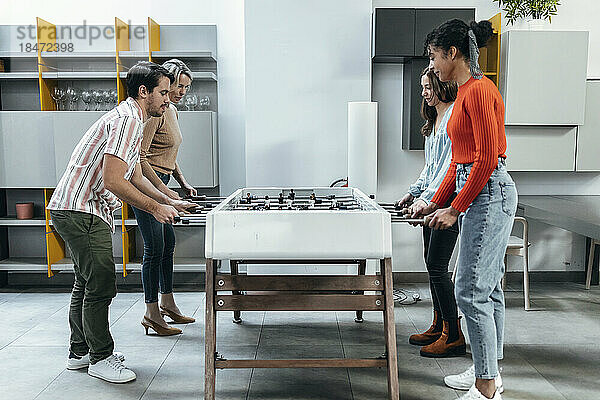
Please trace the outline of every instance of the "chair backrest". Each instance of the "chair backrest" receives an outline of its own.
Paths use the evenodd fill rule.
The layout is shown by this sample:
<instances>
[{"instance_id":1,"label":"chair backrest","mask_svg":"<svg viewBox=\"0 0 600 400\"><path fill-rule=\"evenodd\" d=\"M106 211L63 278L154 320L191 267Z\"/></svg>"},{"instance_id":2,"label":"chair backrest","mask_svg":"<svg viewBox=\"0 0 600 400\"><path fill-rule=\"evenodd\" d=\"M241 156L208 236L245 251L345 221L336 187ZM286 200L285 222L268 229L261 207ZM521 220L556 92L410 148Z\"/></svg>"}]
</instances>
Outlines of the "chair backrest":
<instances>
[{"instance_id":1,"label":"chair backrest","mask_svg":"<svg viewBox=\"0 0 600 400\"><path fill-rule=\"evenodd\" d=\"M530 244L528 240L528 224L527 220L523 217L516 216L513 222L522 224L523 228L523 234L521 238L515 236L511 236L511 240L507 249L506 254L511 255L526 256L528 252L528 248ZM518 245L517 247L517 241L513 238L519 238Z\"/></svg>"}]
</instances>

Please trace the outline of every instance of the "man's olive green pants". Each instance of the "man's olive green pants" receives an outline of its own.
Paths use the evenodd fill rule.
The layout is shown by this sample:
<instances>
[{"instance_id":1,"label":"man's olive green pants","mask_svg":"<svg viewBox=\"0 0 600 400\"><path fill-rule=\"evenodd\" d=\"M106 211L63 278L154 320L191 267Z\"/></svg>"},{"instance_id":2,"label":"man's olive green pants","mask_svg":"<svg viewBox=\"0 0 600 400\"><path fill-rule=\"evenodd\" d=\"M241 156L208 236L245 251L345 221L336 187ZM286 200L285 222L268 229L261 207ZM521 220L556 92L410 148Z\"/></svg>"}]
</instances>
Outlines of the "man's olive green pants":
<instances>
[{"instance_id":1,"label":"man's olive green pants","mask_svg":"<svg viewBox=\"0 0 600 400\"><path fill-rule=\"evenodd\" d=\"M109 305L117 293L116 288L115 266L113 256L111 230L107 223L95 215L81 212L64 210L50 210L53 225L65 242L71 253L74 265L75 280L72 292L69 315L70 333L70 351L80 356L90 353L90 363L93 364L108 357L113 353L114 343L109 328Z\"/></svg>"}]
</instances>

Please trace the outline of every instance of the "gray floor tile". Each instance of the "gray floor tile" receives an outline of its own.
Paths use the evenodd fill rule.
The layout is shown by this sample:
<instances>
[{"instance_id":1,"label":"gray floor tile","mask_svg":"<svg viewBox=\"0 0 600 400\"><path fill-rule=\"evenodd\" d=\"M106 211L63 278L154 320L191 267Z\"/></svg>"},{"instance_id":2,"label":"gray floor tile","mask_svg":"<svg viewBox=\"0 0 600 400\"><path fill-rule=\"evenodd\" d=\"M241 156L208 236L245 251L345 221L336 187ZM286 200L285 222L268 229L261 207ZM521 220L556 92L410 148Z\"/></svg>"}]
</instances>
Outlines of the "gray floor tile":
<instances>
[{"instance_id":1,"label":"gray floor tile","mask_svg":"<svg viewBox=\"0 0 600 400\"><path fill-rule=\"evenodd\" d=\"M204 352L194 345L179 344L171 351L144 394L142 400L159 399L169 400L176 399L181 400L202 398L204 391ZM217 370L216 381L216 396L220 399L245 399L249 387L252 370L248 369L230 369L228 370ZM218 350L229 359L246 359L253 358L256 350L255 346L222 346Z\"/></svg>"},{"instance_id":2,"label":"gray floor tile","mask_svg":"<svg viewBox=\"0 0 600 400\"><path fill-rule=\"evenodd\" d=\"M290 345L294 346L299 345L311 346L316 342L322 345L336 346L340 344L341 340L337 324L335 322L325 323L316 322L314 323L306 324L292 323L284 325L263 325L259 343L274 346L281 346Z\"/></svg>"},{"instance_id":3,"label":"gray floor tile","mask_svg":"<svg viewBox=\"0 0 600 400\"><path fill-rule=\"evenodd\" d=\"M517 345L511 346L549 382L567 399L588 400L597 400L600 396L600 345L596 344L580 345L552 345L530 346ZM527 392L536 392L535 388Z\"/></svg>"},{"instance_id":4,"label":"gray floor tile","mask_svg":"<svg viewBox=\"0 0 600 400\"><path fill-rule=\"evenodd\" d=\"M252 376L248 399L351 399L351 394L349 380L346 369L334 368L323 368L319 369L255 369ZM337 345L315 345L309 346L297 345L277 346L264 344L261 340L257 355L257 359L285 359L308 358L343 358L341 343Z\"/></svg>"},{"instance_id":5,"label":"gray floor tile","mask_svg":"<svg viewBox=\"0 0 600 400\"><path fill-rule=\"evenodd\" d=\"M270 311L266 312L264 321L265 325L275 325L291 323L299 324L322 323L334 323L337 321L336 316L336 312L332 311Z\"/></svg>"},{"instance_id":6,"label":"gray floor tile","mask_svg":"<svg viewBox=\"0 0 600 400\"><path fill-rule=\"evenodd\" d=\"M60 375L64 372L68 354L65 347L20 347L12 345L0 350L0 389L1 387L3 397L24 400L33 399L49 385Z\"/></svg>"}]
</instances>

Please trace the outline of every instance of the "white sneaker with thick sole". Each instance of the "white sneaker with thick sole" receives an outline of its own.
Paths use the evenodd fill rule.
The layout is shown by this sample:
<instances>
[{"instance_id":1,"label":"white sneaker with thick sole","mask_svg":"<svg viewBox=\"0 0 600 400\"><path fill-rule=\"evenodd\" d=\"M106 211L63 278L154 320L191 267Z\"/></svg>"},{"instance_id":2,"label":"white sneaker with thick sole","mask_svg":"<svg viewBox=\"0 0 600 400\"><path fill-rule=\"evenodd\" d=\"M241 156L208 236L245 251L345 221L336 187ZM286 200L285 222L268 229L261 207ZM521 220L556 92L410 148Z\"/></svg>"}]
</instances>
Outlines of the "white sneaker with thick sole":
<instances>
[{"instance_id":1,"label":"white sneaker with thick sole","mask_svg":"<svg viewBox=\"0 0 600 400\"><path fill-rule=\"evenodd\" d=\"M471 386L468 392L459 398L459 400L491 400L486 397L473 385L474 386ZM498 389L497 389L495 393L493 398L490 399L492 400L502 400L502 398Z\"/></svg>"},{"instance_id":2,"label":"white sneaker with thick sole","mask_svg":"<svg viewBox=\"0 0 600 400\"><path fill-rule=\"evenodd\" d=\"M125 383L136 379L136 374L131 370L125 367L121 361L114 355L114 354L94 364L90 364L88 370L88 375L99 378L111 383Z\"/></svg>"},{"instance_id":3,"label":"white sneaker with thick sole","mask_svg":"<svg viewBox=\"0 0 600 400\"><path fill-rule=\"evenodd\" d=\"M456 390L469 390L475 383L475 373L474 364L468 369L461 374L445 376L444 382L447 386ZM499 373L495 380L496 389L498 393L502 393L504 391L502 379L500 373Z\"/></svg>"},{"instance_id":4,"label":"white sneaker with thick sole","mask_svg":"<svg viewBox=\"0 0 600 400\"><path fill-rule=\"evenodd\" d=\"M67 362L67 370L76 370L89 367L89 353L83 356L78 356L71 352L70 353ZM124 362L125 358L122 352L114 352L113 354L122 362Z\"/></svg>"}]
</instances>

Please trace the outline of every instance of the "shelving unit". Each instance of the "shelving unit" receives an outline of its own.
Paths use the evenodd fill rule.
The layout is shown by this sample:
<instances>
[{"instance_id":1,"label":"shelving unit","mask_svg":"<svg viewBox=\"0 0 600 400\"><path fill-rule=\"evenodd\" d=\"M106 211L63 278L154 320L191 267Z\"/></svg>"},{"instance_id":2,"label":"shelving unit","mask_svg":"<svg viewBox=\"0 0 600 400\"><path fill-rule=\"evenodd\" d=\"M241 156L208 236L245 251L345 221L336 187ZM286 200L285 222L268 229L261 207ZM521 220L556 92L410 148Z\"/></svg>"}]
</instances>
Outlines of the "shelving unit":
<instances>
[{"instance_id":1,"label":"shelving unit","mask_svg":"<svg viewBox=\"0 0 600 400\"><path fill-rule=\"evenodd\" d=\"M0 168L9 171L15 170L11 163L17 156L23 164L16 173L21 181L15 186L15 178L10 183L0 172L0 274L10 272L46 272L49 278L58 272L71 271L73 266L64 242L54 228L46 207L57 182L61 177L71 152L84 131L98 119L100 111L56 111L56 104L51 94L55 86L65 87L76 84L79 88L105 90L116 88L118 101L127 99L126 78L128 69L139 61L146 60L161 63L171 58L178 58L185 62L193 72L193 87L199 96L209 95L211 102L210 111L187 111L180 113L184 142L178 159L190 184L208 190L211 195L218 194L216 119L217 104L216 27L184 25L162 26L149 17L147 26L130 26L118 18L114 19L114 39L100 39L92 45L85 40L72 39L75 47L73 52L17 52L0 44L0 59L4 60L6 72L0 72L0 124L5 132L0 131L0 142L3 138L4 149L0 149ZM116 270L126 276L129 271L140 271L143 244L132 209L125 203L119 216L115 215L116 234L112 236ZM204 228L176 227L178 244L175 257L175 271L203 271L205 267L203 245ZM61 44L68 41L55 33L69 26L56 25L37 17L38 49L41 43ZM36 197L36 217L29 220L17 220L12 209L16 198ZM7 135L16 130L22 131L23 124L33 127L17 141L15 135L7 142ZM19 140L35 143L27 153L21 148L10 149ZM17 243L12 237L28 239Z\"/></svg>"},{"instance_id":2,"label":"shelving unit","mask_svg":"<svg viewBox=\"0 0 600 400\"><path fill-rule=\"evenodd\" d=\"M479 63L484 75L494 82L495 85L498 86L498 79L500 68L500 51L501 29L502 26L501 21L501 14L499 13L488 20L492 23L493 33L486 47L481 48L480 51Z\"/></svg>"},{"instance_id":3,"label":"shelving unit","mask_svg":"<svg viewBox=\"0 0 600 400\"><path fill-rule=\"evenodd\" d=\"M113 79L117 76L115 72L97 72L89 71L91 72L79 71L62 71L58 72L42 72L42 79L68 79L72 80L77 79Z\"/></svg>"},{"instance_id":4,"label":"shelving unit","mask_svg":"<svg viewBox=\"0 0 600 400\"><path fill-rule=\"evenodd\" d=\"M5 73L0 73L0 79L37 79L38 77L38 73L36 72L11 72L7 73L3 72Z\"/></svg>"},{"instance_id":5,"label":"shelving unit","mask_svg":"<svg viewBox=\"0 0 600 400\"><path fill-rule=\"evenodd\" d=\"M6 217L0 217L0 226L45 226L45 218L38 217L38 218L29 219L25 220L17 219L16 216L10 216Z\"/></svg>"}]
</instances>

